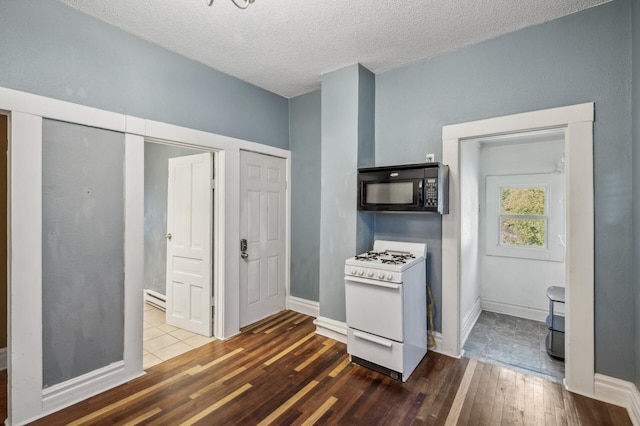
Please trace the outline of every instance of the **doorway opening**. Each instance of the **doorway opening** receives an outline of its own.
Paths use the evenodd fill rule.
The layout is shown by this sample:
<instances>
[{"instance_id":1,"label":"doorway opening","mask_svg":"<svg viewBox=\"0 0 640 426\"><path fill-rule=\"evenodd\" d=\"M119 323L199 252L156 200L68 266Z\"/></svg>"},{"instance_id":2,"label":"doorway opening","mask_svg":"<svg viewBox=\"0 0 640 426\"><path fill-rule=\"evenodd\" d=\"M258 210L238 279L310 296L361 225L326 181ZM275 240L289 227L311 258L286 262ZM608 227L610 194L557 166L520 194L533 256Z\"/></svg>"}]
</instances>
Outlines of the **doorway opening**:
<instances>
[{"instance_id":1,"label":"doorway opening","mask_svg":"<svg viewBox=\"0 0 640 426\"><path fill-rule=\"evenodd\" d=\"M461 225L460 317L463 355L560 382L564 379L564 310L561 304L555 304L555 329L546 321L549 314L548 287L554 287L564 294L565 280L565 221L564 148L565 128L559 128L465 140L460 145L460 193Z\"/></svg>"},{"instance_id":2,"label":"doorway opening","mask_svg":"<svg viewBox=\"0 0 640 426\"><path fill-rule=\"evenodd\" d=\"M144 288L143 370L212 341L213 319L213 227L213 155L211 151L182 146L146 141L144 151Z\"/></svg>"},{"instance_id":3,"label":"doorway opening","mask_svg":"<svg viewBox=\"0 0 640 426\"><path fill-rule=\"evenodd\" d=\"M566 303L565 344L565 378L564 383L568 390L586 395L594 395L595 350L594 333L594 236L593 138L594 103L580 104L493 118L443 127L443 162L449 165L451 178L450 193L450 214L442 217L443 252L442 279L442 337L441 352L460 357L462 346L461 298L460 294L461 272L465 266L461 263L462 236L460 197L460 148L465 140L549 129L565 129L565 158L566 166L564 175L566 208L565 267Z\"/></svg>"}]
</instances>

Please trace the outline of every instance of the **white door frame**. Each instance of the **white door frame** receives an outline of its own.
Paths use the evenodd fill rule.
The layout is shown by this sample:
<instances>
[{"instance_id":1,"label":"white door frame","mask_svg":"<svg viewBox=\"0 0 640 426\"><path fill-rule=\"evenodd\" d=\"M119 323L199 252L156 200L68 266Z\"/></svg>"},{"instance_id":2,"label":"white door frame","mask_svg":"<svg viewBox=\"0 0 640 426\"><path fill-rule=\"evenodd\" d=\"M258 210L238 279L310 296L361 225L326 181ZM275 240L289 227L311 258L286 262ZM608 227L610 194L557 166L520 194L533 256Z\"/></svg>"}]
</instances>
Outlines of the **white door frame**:
<instances>
[{"instance_id":1,"label":"white door frame","mask_svg":"<svg viewBox=\"0 0 640 426\"><path fill-rule=\"evenodd\" d=\"M143 294L144 140L162 141L209 151L217 151L215 205L214 219L218 224L214 246L216 311L215 337L227 338L239 333L239 176L239 151L243 149L284 158L287 162L287 181L291 180L290 151L261 144L98 109L0 87L0 110L9 113L9 200L8 355L8 424L23 424L37 419L144 374L142 367ZM41 168L42 118L58 120L121 132L125 134L125 257L124 356L122 361L46 389L42 390L42 267L41 263L42 235L42 187ZM290 189L286 191L286 290L289 295L290 277Z\"/></svg>"},{"instance_id":2,"label":"white door frame","mask_svg":"<svg viewBox=\"0 0 640 426\"><path fill-rule=\"evenodd\" d=\"M594 332L594 198L593 175L593 137L594 103L587 103L444 126L442 132L442 161L450 167L450 214L442 216L442 345L440 349L443 353L457 357L461 354L460 287L460 160L459 153L462 140L550 128L565 128L565 150L566 162L565 175L567 220L566 231L566 334L565 385L570 391L589 396L594 396L595 355Z\"/></svg>"}]
</instances>

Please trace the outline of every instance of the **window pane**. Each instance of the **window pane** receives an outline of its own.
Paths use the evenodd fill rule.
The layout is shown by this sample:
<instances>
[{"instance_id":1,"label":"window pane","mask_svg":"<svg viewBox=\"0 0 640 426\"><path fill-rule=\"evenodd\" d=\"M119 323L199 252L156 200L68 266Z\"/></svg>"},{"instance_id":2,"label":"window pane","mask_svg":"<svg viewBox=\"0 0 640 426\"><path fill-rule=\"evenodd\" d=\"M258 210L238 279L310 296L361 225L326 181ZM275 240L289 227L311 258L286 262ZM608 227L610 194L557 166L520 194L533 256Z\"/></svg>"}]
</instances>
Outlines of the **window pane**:
<instances>
[{"instance_id":1,"label":"window pane","mask_svg":"<svg viewBox=\"0 0 640 426\"><path fill-rule=\"evenodd\" d=\"M545 246L545 219L516 219L510 218L508 219L501 219L501 244L508 245L515 245L541 247Z\"/></svg>"},{"instance_id":2,"label":"window pane","mask_svg":"<svg viewBox=\"0 0 640 426\"><path fill-rule=\"evenodd\" d=\"M545 215L545 188L502 188L501 201L501 214L506 215L515 215L519 214L526 215Z\"/></svg>"}]
</instances>

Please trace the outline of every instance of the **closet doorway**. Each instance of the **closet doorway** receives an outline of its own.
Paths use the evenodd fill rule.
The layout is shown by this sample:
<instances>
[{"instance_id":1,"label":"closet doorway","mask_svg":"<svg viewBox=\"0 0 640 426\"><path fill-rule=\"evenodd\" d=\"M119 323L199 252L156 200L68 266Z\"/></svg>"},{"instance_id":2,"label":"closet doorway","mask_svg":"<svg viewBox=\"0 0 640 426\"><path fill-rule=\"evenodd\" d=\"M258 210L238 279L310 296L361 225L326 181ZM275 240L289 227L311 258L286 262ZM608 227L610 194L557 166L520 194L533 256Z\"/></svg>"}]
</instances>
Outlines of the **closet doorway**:
<instances>
[{"instance_id":1,"label":"closet doorway","mask_svg":"<svg viewBox=\"0 0 640 426\"><path fill-rule=\"evenodd\" d=\"M461 248L460 297L463 355L560 382L564 379L564 363L559 352L547 351L546 338L549 332L545 323L548 312L547 287L554 286L564 289L565 273L565 222L564 147L565 129L559 128L466 140L460 144L460 182L461 234L464 240ZM555 332L554 337L558 342L564 335ZM558 322L564 321L564 316L557 316Z\"/></svg>"},{"instance_id":2,"label":"closet doorway","mask_svg":"<svg viewBox=\"0 0 640 426\"><path fill-rule=\"evenodd\" d=\"M212 341L213 319L213 263L212 259L213 223L213 190L212 186L213 166L213 153L205 150L147 141L145 145L144 166L144 293L143 368L145 369Z\"/></svg>"}]
</instances>

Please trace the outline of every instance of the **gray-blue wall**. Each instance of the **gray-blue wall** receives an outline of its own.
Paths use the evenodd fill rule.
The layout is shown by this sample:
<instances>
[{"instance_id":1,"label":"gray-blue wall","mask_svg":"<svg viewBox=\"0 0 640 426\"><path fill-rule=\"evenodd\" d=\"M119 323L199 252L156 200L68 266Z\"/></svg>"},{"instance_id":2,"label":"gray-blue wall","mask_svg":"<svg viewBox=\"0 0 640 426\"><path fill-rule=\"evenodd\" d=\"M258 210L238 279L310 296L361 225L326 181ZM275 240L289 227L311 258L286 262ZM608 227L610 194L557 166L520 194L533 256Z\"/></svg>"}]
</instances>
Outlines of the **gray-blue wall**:
<instances>
[{"instance_id":1,"label":"gray-blue wall","mask_svg":"<svg viewBox=\"0 0 640 426\"><path fill-rule=\"evenodd\" d=\"M167 231L168 163L169 158L173 158L202 153L202 151L150 142L146 142L144 152L144 289L150 289L162 294L166 294L166 259L167 241L164 237Z\"/></svg>"},{"instance_id":2,"label":"gray-blue wall","mask_svg":"<svg viewBox=\"0 0 640 426\"><path fill-rule=\"evenodd\" d=\"M292 175L291 184L291 274L290 289L293 296L319 302L320 205L321 183L320 175L321 159L321 122L320 118L321 102L320 90L289 99L290 135L289 144L292 158L291 171Z\"/></svg>"},{"instance_id":3,"label":"gray-blue wall","mask_svg":"<svg viewBox=\"0 0 640 426\"><path fill-rule=\"evenodd\" d=\"M217 71L154 45L56 1L48 0L1 0L0 6L0 86L117 112L243 139L288 149L288 104L287 99Z\"/></svg>"},{"instance_id":4,"label":"gray-blue wall","mask_svg":"<svg viewBox=\"0 0 640 426\"><path fill-rule=\"evenodd\" d=\"M124 335L124 134L51 120L43 120L42 225L43 246L42 255L43 387L55 385L123 359Z\"/></svg>"},{"instance_id":5,"label":"gray-blue wall","mask_svg":"<svg viewBox=\"0 0 640 426\"><path fill-rule=\"evenodd\" d=\"M374 119L372 105L360 105L360 100L374 100L374 79L369 71L356 64L323 75L321 94L321 200L320 245L320 315L338 321L345 321L344 260L355 255L360 251L370 248L373 235L373 215L360 213L356 210L357 200L357 167L374 160L372 156L373 152L367 145L366 136L372 134L371 127ZM373 145L374 141L370 137L368 144Z\"/></svg>"},{"instance_id":6,"label":"gray-blue wall","mask_svg":"<svg viewBox=\"0 0 640 426\"><path fill-rule=\"evenodd\" d=\"M634 333L634 288L632 228L631 93L631 8L629 0L619 0L550 22L388 72L376 75L376 158L378 164L422 161L426 153L434 152L441 159L441 130L444 125L534 110L595 101L596 119L594 124L595 214L595 313L596 372L627 380L635 380ZM439 253L440 220L425 216L378 216L376 224L376 237L388 236L400 239L424 239L430 244L430 281L436 301L438 329L441 315L441 277Z\"/></svg>"},{"instance_id":7,"label":"gray-blue wall","mask_svg":"<svg viewBox=\"0 0 640 426\"><path fill-rule=\"evenodd\" d=\"M640 387L640 4L637 2L632 2L633 50L632 49L633 61L632 71L633 77L632 106L633 140L633 218L634 230L633 228L634 241L633 262L635 266L634 275L635 305L635 371L636 377L635 382L637 387Z\"/></svg>"}]
</instances>

